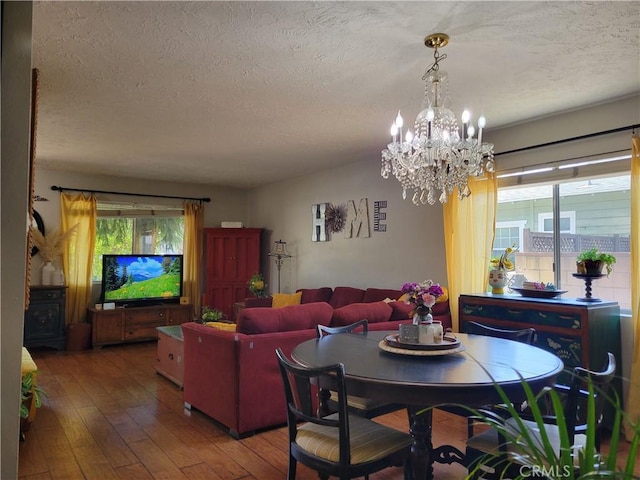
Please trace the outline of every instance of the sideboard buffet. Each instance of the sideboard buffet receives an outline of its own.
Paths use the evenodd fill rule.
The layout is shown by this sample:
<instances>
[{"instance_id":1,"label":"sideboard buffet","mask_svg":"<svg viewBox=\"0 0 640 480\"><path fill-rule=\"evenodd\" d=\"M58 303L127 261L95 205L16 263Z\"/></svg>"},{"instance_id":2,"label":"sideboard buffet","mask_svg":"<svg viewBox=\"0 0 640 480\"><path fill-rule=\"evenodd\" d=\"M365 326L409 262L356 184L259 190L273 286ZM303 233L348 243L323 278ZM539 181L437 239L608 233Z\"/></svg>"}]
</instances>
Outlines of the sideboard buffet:
<instances>
[{"instance_id":1,"label":"sideboard buffet","mask_svg":"<svg viewBox=\"0 0 640 480\"><path fill-rule=\"evenodd\" d=\"M562 359L568 371L577 365L594 370L601 370L606 360L606 353L610 352L615 355L617 362L617 376L612 385L621 394L622 390L621 379L626 372L622 372L620 310L618 303L611 301L588 302L571 299L556 298L552 299L523 297L519 295L496 295L489 293L483 294L464 294L459 296L459 309L460 331L465 332L467 322L472 321L507 329L535 328L537 337L535 345L556 355ZM566 383L568 374L560 374L559 383Z\"/></svg>"},{"instance_id":2,"label":"sideboard buffet","mask_svg":"<svg viewBox=\"0 0 640 480\"><path fill-rule=\"evenodd\" d=\"M111 310L98 310L94 308L89 308L87 313L88 319L92 326L92 347L99 347L103 345L125 343L157 339L157 327L179 325L193 320L193 306L189 304L165 304L167 305L125 308L118 308Z\"/></svg>"},{"instance_id":3,"label":"sideboard buffet","mask_svg":"<svg viewBox=\"0 0 640 480\"><path fill-rule=\"evenodd\" d=\"M487 294L464 294L459 297L460 330L465 331L465 322L474 321L504 328L516 329L532 327L536 329L537 337L536 345L557 355L564 361L566 369L579 365L591 369L599 369L605 361L606 352L613 353L621 366L620 327L620 309L618 303L609 301L595 302L583 302L572 299L545 299L531 298L513 295L496 295Z\"/></svg>"}]
</instances>

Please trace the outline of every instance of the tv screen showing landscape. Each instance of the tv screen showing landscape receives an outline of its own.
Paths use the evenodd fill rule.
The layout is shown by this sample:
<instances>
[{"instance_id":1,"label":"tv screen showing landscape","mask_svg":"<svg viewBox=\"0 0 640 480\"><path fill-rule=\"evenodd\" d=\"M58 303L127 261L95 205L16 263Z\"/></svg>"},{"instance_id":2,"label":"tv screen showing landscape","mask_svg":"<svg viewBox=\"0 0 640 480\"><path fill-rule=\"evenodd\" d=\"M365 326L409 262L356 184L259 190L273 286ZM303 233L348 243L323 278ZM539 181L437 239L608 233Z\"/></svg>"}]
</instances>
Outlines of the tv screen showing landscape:
<instances>
[{"instance_id":1,"label":"tv screen showing landscape","mask_svg":"<svg viewBox=\"0 0 640 480\"><path fill-rule=\"evenodd\" d=\"M182 293L182 255L103 255L103 274L102 291L103 301L120 303L147 301L177 301Z\"/></svg>"}]
</instances>

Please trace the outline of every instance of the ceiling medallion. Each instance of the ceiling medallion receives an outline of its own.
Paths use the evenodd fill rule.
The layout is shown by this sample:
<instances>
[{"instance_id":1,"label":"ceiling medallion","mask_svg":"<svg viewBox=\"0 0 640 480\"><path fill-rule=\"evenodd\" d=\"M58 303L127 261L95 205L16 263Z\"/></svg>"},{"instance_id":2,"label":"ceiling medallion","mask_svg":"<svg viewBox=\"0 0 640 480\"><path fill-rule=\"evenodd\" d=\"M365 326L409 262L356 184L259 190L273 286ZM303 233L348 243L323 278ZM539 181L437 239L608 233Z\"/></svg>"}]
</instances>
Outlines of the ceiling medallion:
<instances>
[{"instance_id":1,"label":"ceiling medallion","mask_svg":"<svg viewBox=\"0 0 640 480\"><path fill-rule=\"evenodd\" d=\"M449 36L440 32L426 37L424 42L427 47L434 49L434 62L426 71L422 78L425 82L425 92L421 112L417 115L414 125L415 136L408 130L403 134L403 119L399 112L391 128L392 141L382 153L382 165L381 174L383 178L388 178L391 172L403 186L403 198L406 199L407 190L413 190L413 204L435 204L437 191L439 203L444 204L457 186L459 199L469 196L468 177L482 175L485 171L494 172L493 144L482 143L482 133L487 121L482 115L477 119L478 135L474 138L476 130L471 121L471 113L465 109L461 117L462 129L459 129L455 115L447 108L449 101L448 74L439 70L439 62L446 59L446 55L440 55L438 49L448 45Z\"/></svg>"}]
</instances>

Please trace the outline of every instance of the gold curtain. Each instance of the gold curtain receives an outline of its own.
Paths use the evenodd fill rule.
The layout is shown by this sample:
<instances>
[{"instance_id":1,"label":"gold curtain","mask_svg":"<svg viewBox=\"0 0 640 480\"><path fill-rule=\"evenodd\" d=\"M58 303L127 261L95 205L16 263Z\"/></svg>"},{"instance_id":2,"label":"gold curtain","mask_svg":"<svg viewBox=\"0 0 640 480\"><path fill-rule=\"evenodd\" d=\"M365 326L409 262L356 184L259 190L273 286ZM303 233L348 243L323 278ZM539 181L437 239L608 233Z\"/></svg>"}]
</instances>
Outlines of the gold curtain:
<instances>
[{"instance_id":1,"label":"gold curtain","mask_svg":"<svg viewBox=\"0 0 640 480\"><path fill-rule=\"evenodd\" d=\"M449 298L454 330L459 331L458 312L458 296L463 293L479 293L487 290L488 270L495 228L495 221L497 198L497 183L493 175L487 175L485 177L468 179L471 195L462 200L458 199L457 195L453 195L443 207L446 257Z\"/></svg>"},{"instance_id":2,"label":"gold curtain","mask_svg":"<svg viewBox=\"0 0 640 480\"><path fill-rule=\"evenodd\" d=\"M74 195L62 192L61 197L61 207L62 231L67 231L75 225L78 225L77 231L69 240L63 253L63 265L66 283L68 287L66 302L66 316L68 325L86 321L86 309L91 304L92 296L92 288L91 273L95 242L97 210L95 195L76 194Z\"/></svg>"},{"instance_id":3,"label":"gold curtain","mask_svg":"<svg viewBox=\"0 0 640 480\"><path fill-rule=\"evenodd\" d=\"M184 262L183 295L189 298L190 302L194 308L194 313L199 317L201 310L201 295L200 290L202 270L203 252L204 220L204 206L202 202L196 201L186 201L184 204L184 242L183 246Z\"/></svg>"},{"instance_id":4,"label":"gold curtain","mask_svg":"<svg viewBox=\"0 0 640 480\"><path fill-rule=\"evenodd\" d=\"M631 421L636 423L640 421L640 137L634 133L632 137L631 184L631 250L630 254L631 264L632 315L633 337L633 343L631 371L629 376L630 384L629 392L626 404L627 412ZM628 427L625 432L627 440L631 441L633 432Z\"/></svg>"}]
</instances>

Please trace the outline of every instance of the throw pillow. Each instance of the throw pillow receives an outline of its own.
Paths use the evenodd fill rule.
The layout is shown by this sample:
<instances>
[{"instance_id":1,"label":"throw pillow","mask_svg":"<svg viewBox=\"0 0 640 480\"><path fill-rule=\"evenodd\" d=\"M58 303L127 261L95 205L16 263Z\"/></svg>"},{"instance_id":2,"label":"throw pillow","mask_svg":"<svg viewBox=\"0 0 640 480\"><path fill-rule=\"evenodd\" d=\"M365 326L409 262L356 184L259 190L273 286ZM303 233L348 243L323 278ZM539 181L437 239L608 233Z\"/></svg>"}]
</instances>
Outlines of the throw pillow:
<instances>
[{"instance_id":1,"label":"throw pillow","mask_svg":"<svg viewBox=\"0 0 640 480\"><path fill-rule=\"evenodd\" d=\"M443 291L443 295L442 295L437 299L436 303L441 303L447 301L449 297L448 296L448 289L444 286L441 285L441 287Z\"/></svg>"},{"instance_id":2,"label":"throw pillow","mask_svg":"<svg viewBox=\"0 0 640 480\"><path fill-rule=\"evenodd\" d=\"M211 321L213 322L205 322L205 325L209 327L221 330L230 331L236 332L236 324L232 323L222 322L215 322Z\"/></svg>"},{"instance_id":3,"label":"throw pillow","mask_svg":"<svg viewBox=\"0 0 640 480\"><path fill-rule=\"evenodd\" d=\"M302 292L298 292L293 294L283 294L277 293L273 294L273 298L272 305L273 308L279 308L292 305L300 305L301 301Z\"/></svg>"}]
</instances>

